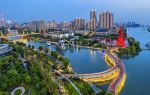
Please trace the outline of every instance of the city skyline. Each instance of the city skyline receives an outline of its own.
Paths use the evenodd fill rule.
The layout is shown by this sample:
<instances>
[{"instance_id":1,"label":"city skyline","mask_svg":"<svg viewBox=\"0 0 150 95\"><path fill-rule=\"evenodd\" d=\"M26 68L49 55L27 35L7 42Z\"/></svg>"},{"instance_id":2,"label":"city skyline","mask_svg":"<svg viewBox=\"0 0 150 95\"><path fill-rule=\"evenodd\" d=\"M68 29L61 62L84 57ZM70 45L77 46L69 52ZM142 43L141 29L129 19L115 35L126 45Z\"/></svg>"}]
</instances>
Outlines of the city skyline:
<instances>
[{"instance_id":1,"label":"city skyline","mask_svg":"<svg viewBox=\"0 0 150 95\"><path fill-rule=\"evenodd\" d=\"M78 0L74 1L64 0L58 2L57 0L50 0L40 1L31 0L33 1L25 0L22 1L16 0L11 1L7 0L1 0L0 3L0 11L4 13L6 18L8 19L17 21L22 22L26 22L34 20L54 20L62 22L63 21L70 21L74 19L75 18L81 17L87 20L89 20L89 12L94 9L95 10L97 11L97 16L101 13L105 11L109 11L115 14L115 22L122 22L135 21L142 24L150 24L148 20L150 14L148 11L150 8L148 4L149 1L147 0L142 1L138 0L131 0L133 1L125 0L121 1L119 0L111 1L105 0L107 1L97 1L99 0L92 1L88 1L84 0L80 1ZM140 3L137 5L131 6L135 3ZM17 5L18 7L15 6Z\"/></svg>"}]
</instances>

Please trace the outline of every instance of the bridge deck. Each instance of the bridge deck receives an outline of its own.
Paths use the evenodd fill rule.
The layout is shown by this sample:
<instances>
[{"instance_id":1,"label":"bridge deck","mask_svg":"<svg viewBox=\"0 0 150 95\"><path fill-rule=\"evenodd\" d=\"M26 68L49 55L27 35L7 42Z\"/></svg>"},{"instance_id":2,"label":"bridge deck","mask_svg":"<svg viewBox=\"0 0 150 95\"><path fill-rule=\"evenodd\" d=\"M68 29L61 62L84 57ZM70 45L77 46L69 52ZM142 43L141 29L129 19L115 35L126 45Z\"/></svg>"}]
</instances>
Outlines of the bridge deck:
<instances>
[{"instance_id":1,"label":"bridge deck","mask_svg":"<svg viewBox=\"0 0 150 95\"><path fill-rule=\"evenodd\" d=\"M113 57L113 61L114 59L116 63L120 70L120 72L117 78L111 83L109 88L109 92L111 92L116 95L116 89L118 85L122 79L125 73L125 69L124 65L121 60L120 60L111 54L109 52L109 55L112 59Z\"/></svg>"}]
</instances>

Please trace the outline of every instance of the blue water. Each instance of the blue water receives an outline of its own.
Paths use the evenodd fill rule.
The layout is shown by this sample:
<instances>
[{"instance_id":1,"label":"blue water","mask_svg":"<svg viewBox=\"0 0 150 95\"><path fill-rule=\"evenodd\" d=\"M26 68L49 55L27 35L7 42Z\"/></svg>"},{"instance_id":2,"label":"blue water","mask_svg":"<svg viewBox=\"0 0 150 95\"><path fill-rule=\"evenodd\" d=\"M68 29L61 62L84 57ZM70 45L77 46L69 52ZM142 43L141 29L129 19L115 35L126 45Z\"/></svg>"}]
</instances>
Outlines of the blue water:
<instances>
[{"instance_id":1,"label":"blue water","mask_svg":"<svg viewBox=\"0 0 150 95\"><path fill-rule=\"evenodd\" d=\"M150 51L148 50L142 50L142 52L138 55L133 58L127 60L123 60L126 68L126 71L127 77L124 88L122 90L120 95L150 95ZM140 28L129 28L128 31L128 36L129 36L133 37L141 43L141 48L146 49L145 45L149 40L150 42L150 34L147 30L147 29L143 27L138 27Z\"/></svg>"},{"instance_id":2,"label":"blue water","mask_svg":"<svg viewBox=\"0 0 150 95\"><path fill-rule=\"evenodd\" d=\"M104 61L104 55L100 50L96 50L94 51L90 49L81 48L79 49L75 48L77 49L75 49L72 51L68 50L64 52L64 56L68 58L69 58L70 61L73 68L76 69L78 69L76 70L80 72L78 73L93 73L103 71L108 69L108 67L106 63Z\"/></svg>"},{"instance_id":3,"label":"blue water","mask_svg":"<svg viewBox=\"0 0 150 95\"><path fill-rule=\"evenodd\" d=\"M104 53L103 55L102 51L98 50L95 50L83 48L70 48L63 50L58 50L53 46L48 46L44 44L46 43L36 42L35 42L31 40L28 43L27 41L27 45L33 45L37 50L39 46L42 46L50 48L50 50L56 51L56 50L60 52L62 54L67 58L69 59L72 67L77 73L94 73L103 71L108 69L109 68L107 64L104 61Z\"/></svg>"},{"instance_id":4,"label":"blue water","mask_svg":"<svg viewBox=\"0 0 150 95\"><path fill-rule=\"evenodd\" d=\"M142 49L146 49L145 44L148 42L150 42L150 32L147 31L147 28L143 27L140 27L136 28L128 28L128 36L133 37L140 42L141 45L140 45Z\"/></svg>"},{"instance_id":5,"label":"blue water","mask_svg":"<svg viewBox=\"0 0 150 95\"><path fill-rule=\"evenodd\" d=\"M125 84L120 94L121 95L150 95L150 51L148 50L142 50L139 54L133 58L127 59L123 59L123 61L125 65L127 77ZM94 51L90 49L82 48L71 48L62 51L58 51L61 53L70 60L71 65L73 68L73 69L77 70L78 73L93 73L103 71L108 69L109 68L105 62L104 61L104 54L100 51L98 50ZM146 49L145 44L150 41L150 32L148 32L146 28L142 27L138 27L140 28L128 28L128 36L134 37L137 40L141 43L141 47L142 49ZM26 44L34 45L37 49L40 45L45 46L45 44L43 43L31 41L30 41ZM52 50L56 50L56 48L52 46L50 46L48 47Z\"/></svg>"}]
</instances>

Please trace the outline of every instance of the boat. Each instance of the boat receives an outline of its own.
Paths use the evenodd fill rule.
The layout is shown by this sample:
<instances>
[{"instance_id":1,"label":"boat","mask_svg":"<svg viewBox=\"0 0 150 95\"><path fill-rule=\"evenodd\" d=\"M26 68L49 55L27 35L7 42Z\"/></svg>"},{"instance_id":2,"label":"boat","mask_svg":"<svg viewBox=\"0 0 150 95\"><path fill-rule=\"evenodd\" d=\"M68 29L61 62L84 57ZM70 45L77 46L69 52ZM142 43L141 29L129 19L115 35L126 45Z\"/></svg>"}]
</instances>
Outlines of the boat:
<instances>
[{"instance_id":1,"label":"boat","mask_svg":"<svg viewBox=\"0 0 150 95\"><path fill-rule=\"evenodd\" d=\"M149 50L150 48L150 42L149 42L145 45Z\"/></svg>"},{"instance_id":2,"label":"boat","mask_svg":"<svg viewBox=\"0 0 150 95\"><path fill-rule=\"evenodd\" d=\"M47 42L46 45L50 46L51 44Z\"/></svg>"}]
</instances>

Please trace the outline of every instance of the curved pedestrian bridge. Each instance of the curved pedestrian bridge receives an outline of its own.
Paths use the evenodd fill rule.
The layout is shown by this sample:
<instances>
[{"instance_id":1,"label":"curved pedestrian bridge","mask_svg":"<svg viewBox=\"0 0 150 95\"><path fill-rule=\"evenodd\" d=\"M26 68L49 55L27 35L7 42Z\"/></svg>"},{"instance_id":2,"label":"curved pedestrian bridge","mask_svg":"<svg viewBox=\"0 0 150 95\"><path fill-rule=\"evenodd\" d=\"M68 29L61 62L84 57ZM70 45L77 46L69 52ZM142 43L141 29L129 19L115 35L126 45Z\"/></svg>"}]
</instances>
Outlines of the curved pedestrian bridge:
<instances>
[{"instance_id":1,"label":"curved pedestrian bridge","mask_svg":"<svg viewBox=\"0 0 150 95\"><path fill-rule=\"evenodd\" d=\"M117 58L113 52L117 50L116 48L111 48L113 49L108 49L106 52L105 57L105 61L107 64L111 66L111 68L105 71L96 73L82 74L66 74L63 76L70 77L80 77L78 78L85 80L83 81L98 83L98 82L102 85L103 83L105 83L103 84L108 83L108 81L113 81L110 84L108 91L112 93L114 94L112 95L118 95L124 85L125 79L126 79L125 68L123 62L118 58Z\"/></svg>"}]
</instances>

